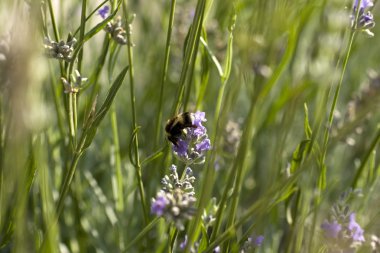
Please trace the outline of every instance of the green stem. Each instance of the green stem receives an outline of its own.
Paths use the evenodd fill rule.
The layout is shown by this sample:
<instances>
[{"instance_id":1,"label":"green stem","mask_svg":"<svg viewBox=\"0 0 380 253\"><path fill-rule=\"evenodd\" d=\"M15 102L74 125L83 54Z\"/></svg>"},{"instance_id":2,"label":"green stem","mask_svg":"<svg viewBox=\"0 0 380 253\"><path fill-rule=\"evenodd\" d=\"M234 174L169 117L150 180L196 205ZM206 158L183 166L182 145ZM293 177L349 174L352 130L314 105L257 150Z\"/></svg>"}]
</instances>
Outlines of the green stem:
<instances>
[{"instance_id":1,"label":"green stem","mask_svg":"<svg viewBox=\"0 0 380 253\"><path fill-rule=\"evenodd\" d=\"M146 224L148 224L149 219L148 215L148 211L142 178L142 173L139 154L139 150L138 133L136 133L134 137L133 147L134 149L134 165L136 173L137 180L140 197L140 200L142 207L144 219ZM131 101L132 117L132 121L133 131L137 130L136 110L135 106L136 102L134 88L134 73L133 56L131 35L132 31L131 30L131 24L127 24L127 37L128 45L127 43L128 56L129 68L130 90ZM124 0L123 9L126 16L126 20L128 20L128 16L127 7Z\"/></svg>"},{"instance_id":2,"label":"green stem","mask_svg":"<svg viewBox=\"0 0 380 253\"><path fill-rule=\"evenodd\" d=\"M82 0L81 20L80 30L79 41L83 41L85 31L86 17L86 12L87 0ZM78 71L81 72L82 63L83 55L83 48L81 48L81 49L78 56Z\"/></svg>"},{"instance_id":3,"label":"green stem","mask_svg":"<svg viewBox=\"0 0 380 253\"><path fill-rule=\"evenodd\" d=\"M158 112L157 120L155 140L154 144L154 148L156 148L158 144L160 138L160 134L162 130L161 125L162 119L163 101L164 89L167 76L168 67L169 63L170 49L172 31L174 20L174 16L175 10L176 0L172 0L171 2L171 6L167 34L164 63L161 81Z\"/></svg>"},{"instance_id":4,"label":"green stem","mask_svg":"<svg viewBox=\"0 0 380 253\"><path fill-rule=\"evenodd\" d=\"M55 17L52 5L52 1L50 0L48 0L48 5L51 18L52 25L54 33L55 39L58 43L60 39L57 27L55 20Z\"/></svg>"},{"instance_id":5,"label":"green stem","mask_svg":"<svg viewBox=\"0 0 380 253\"><path fill-rule=\"evenodd\" d=\"M53 73L52 68L50 63L49 65L49 69L51 80L50 78L50 83L53 97L54 105L56 113L58 126L61 137L61 139L64 139L65 137L65 132L63 124L62 114L60 110L59 101L59 91L57 91L57 89L59 90L59 87L55 81L55 80L53 77Z\"/></svg>"},{"instance_id":6,"label":"green stem","mask_svg":"<svg viewBox=\"0 0 380 253\"><path fill-rule=\"evenodd\" d=\"M74 142L75 140L74 145L75 148L76 146L76 139L78 127L77 125L78 125L77 108L78 103L77 101L77 97L78 99L77 93L73 93L73 115L74 131L75 135Z\"/></svg>"},{"instance_id":7,"label":"green stem","mask_svg":"<svg viewBox=\"0 0 380 253\"><path fill-rule=\"evenodd\" d=\"M344 76L349 58L355 36L355 30L351 31L351 32L348 44L347 51L346 55L343 62L343 66L339 81L335 91L328 118L328 124L324 134L323 147L322 151L322 155L320 163L321 169L321 173L323 173L320 177L324 178L326 177L325 172L327 172L323 169L327 152L327 148L331 129L334 117L334 113L338 99L341 87L343 82ZM323 187L322 188L326 187L324 186L325 182L322 183Z\"/></svg>"},{"instance_id":8,"label":"green stem","mask_svg":"<svg viewBox=\"0 0 380 253\"><path fill-rule=\"evenodd\" d=\"M91 91L89 101L90 101L89 106L87 109L90 110L92 101L94 101L96 95L98 94L100 87L98 80L100 73L103 68L104 64L105 63L109 47L110 41L107 34L104 37L102 50L98 60L97 65L94 71L91 76L90 80L88 82L92 84Z\"/></svg>"},{"instance_id":9,"label":"green stem","mask_svg":"<svg viewBox=\"0 0 380 253\"><path fill-rule=\"evenodd\" d=\"M360 166L357 171L352 184L352 188L355 189L357 186L359 179L362 174L367 163L371 155L373 150L375 150L376 146L379 142L380 138L380 127L378 127L377 130L377 132L374 138L371 143L369 150L366 153L361 162Z\"/></svg>"},{"instance_id":10,"label":"green stem","mask_svg":"<svg viewBox=\"0 0 380 253\"><path fill-rule=\"evenodd\" d=\"M57 220L58 220L62 212L64 204L64 201L70 188L70 186L75 174L77 165L80 158L82 154L82 152L74 152L73 156L68 173L66 175L65 179L61 188L60 194L57 206L57 212L56 216Z\"/></svg>"},{"instance_id":11,"label":"green stem","mask_svg":"<svg viewBox=\"0 0 380 253\"><path fill-rule=\"evenodd\" d=\"M189 73L188 84L186 90L185 98L183 107L185 112L186 110L187 112L187 107L190 99L191 89L194 82L193 83L193 79L194 75L193 74L195 66L197 55L197 49L199 48L199 44L202 31L202 27L204 15L204 9L201 11L203 12L201 16L200 17L200 22L199 20L200 25L197 28L195 36L195 42L194 51L190 59L190 69Z\"/></svg>"},{"instance_id":12,"label":"green stem","mask_svg":"<svg viewBox=\"0 0 380 253\"><path fill-rule=\"evenodd\" d=\"M171 253L175 252L174 249L174 245L178 235L178 231L176 227L171 224L169 226L169 234L168 232L169 238L169 245L168 252Z\"/></svg>"},{"instance_id":13,"label":"green stem","mask_svg":"<svg viewBox=\"0 0 380 253\"><path fill-rule=\"evenodd\" d=\"M116 190L115 194L116 206L116 210L120 212L121 213L123 213L124 209L124 204L123 183L123 178L121 166L120 148L119 141L117 122L116 110L114 105L112 105L111 108L111 114L110 112L111 119L112 131L113 135L114 147L115 167L116 181Z\"/></svg>"},{"instance_id":14,"label":"green stem","mask_svg":"<svg viewBox=\"0 0 380 253\"><path fill-rule=\"evenodd\" d=\"M74 113L74 94L70 92L68 96L68 117L69 123L70 139L72 147L72 150L75 150L76 147L75 142L75 138L76 134L75 132Z\"/></svg>"},{"instance_id":15,"label":"green stem","mask_svg":"<svg viewBox=\"0 0 380 253\"><path fill-rule=\"evenodd\" d=\"M177 94L177 99L175 102L173 109L174 109L172 115L178 112L181 105L184 93L188 71L190 64L194 64L194 62L191 62L192 56L196 53L197 49L196 45L198 45L197 41L199 41L200 33L196 31L200 30L203 24L203 19L206 3L207 0L198 0L197 5L192 25L190 29L189 38L186 44L185 55L181 72ZM197 33L199 36L196 38Z\"/></svg>"},{"instance_id":16,"label":"green stem","mask_svg":"<svg viewBox=\"0 0 380 253\"><path fill-rule=\"evenodd\" d=\"M142 239L149 231L153 229L155 225L159 222L160 218L161 217L157 217L151 221L130 243L126 246L126 250L128 250L134 245Z\"/></svg>"}]
</instances>

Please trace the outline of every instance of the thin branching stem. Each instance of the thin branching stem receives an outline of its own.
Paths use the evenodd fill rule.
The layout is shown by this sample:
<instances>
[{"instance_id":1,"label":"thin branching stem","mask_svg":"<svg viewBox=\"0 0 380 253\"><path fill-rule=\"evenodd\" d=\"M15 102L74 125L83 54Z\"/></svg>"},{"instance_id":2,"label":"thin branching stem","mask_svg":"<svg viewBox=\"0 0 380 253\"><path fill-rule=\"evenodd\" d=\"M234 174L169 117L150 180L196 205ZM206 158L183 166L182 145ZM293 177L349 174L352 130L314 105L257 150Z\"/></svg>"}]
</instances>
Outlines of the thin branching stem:
<instances>
[{"instance_id":1,"label":"thin branching stem","mask_svg":"<svg viewBox=\"0 0 380 253\"><path fill-rule=\"evenodd\" d=\"M136 109L136 103L134 83L134 74L133 55L131 35L132 31L131 28L132 24L127 24L127 41L128 41L127 45L128 57L129 69L130 91L131 104L132 116L132 123L133 131L138 128L137 124ZM142 179L142 173L139 154L139 148L138 133L136 133L134 137L133 145L134 153L134 164L135 168L138 187L140 196L140 200L142 207L144 219L146 224L148 224L149 219L148 215L148 211L145 194L144 187ZM123 9L126 16L126 20L128 21L128 14L126 4L124 0Z\"/></svg>"},{"instance_id":2,"label":"thin branching stem","mask_svg":"<svg viewBox=\"0 0 380 253\"><path fill-rule=\"evenodd\" d=\"M87 0L82 0L81 20L79 39L79 41L83 41L84 36L85 32L86 22L86 12ZM78 66L77 68L80 73L82 69L83 52L83 48L81 48L81 49L78 56Z\"/></svg>"},{"instance_id":3,"label":"thin branching stem","mask_svg":"<svg viewBox=\"0 0 380 253\"><path fill-rule=\"evenodd\" d=\"M52 25L55 38L56 41L59 42L60 38L56 23L55 18L54 12L52 4L52 1L50 0L48 0L48 5L51 18Z\"/></svg>"},{"instance_id":4,"label":"thin branching stem","mask_svg":"<svg viewBox=\"0 0 380 253\"><path fill-rule=\"evenodd\" d=\"M172 28L173 30L174 16L175 10L176 0L172 0L171 2L171 6L167 34L165 50L164 64L162 72L160 89L160 93L158 105L157 121L155 138L154 147L155 148L157 147L162 129L161 123L162 123L163 108L164 94L165 83L167 78L167 74L169 62L170 50L171 42Z\"/></svg>"}]
</instances>

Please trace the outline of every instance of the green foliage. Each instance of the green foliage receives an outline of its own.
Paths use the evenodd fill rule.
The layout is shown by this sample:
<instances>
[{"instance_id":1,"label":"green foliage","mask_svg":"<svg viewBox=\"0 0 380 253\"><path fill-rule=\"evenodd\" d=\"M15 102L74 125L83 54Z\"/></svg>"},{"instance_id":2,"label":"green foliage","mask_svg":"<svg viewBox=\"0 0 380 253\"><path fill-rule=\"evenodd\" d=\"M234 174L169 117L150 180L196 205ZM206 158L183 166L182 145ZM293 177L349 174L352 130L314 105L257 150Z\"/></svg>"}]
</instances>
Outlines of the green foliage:
<instances>
[{"instance_id":1,"label":"green foliage","mask_svg":"<svg viewBox=\"0 0 380 253\"><path fill-rule=\"evenodd\" d=\"M370 252L371 235L380 236L379 205L380 75L377 71L380 48L379 28L360 19L362 12L353 12L351 1L238 0L234 1L210 0L133 1L121 0L97 1L80 0L57 1L20 1L2 0L0 6L0 67L0 252L196 252L212 252L218 247L221 252L304 252L327 252L337 245L331 238L325 236L322 223L334 224L329 211L341 202L342 193L350 192L350 197L339 210L348 220L351 211L356 213L356 221L363 228L366 241L355 246L356 252ZM171 143L165 139L165 121L183 111L205 111L207 120L205 124L212 145L203 164L184 164L173 155ZM184 221L184 231L162 217L155 217L151 201L162 187L161 180L167 174L171 164L177 165L179 176L190 165L195 181L196 211L191 219ZM245 249L251 239L264 234L264 243ZM105 18L98 14L106 5L109 9ZM380 13L375 5L372 10L375 22ZM68 53L60 60L49 57ZM50 39L43 52L44 38Z\"/></svg>"}]
</instances>

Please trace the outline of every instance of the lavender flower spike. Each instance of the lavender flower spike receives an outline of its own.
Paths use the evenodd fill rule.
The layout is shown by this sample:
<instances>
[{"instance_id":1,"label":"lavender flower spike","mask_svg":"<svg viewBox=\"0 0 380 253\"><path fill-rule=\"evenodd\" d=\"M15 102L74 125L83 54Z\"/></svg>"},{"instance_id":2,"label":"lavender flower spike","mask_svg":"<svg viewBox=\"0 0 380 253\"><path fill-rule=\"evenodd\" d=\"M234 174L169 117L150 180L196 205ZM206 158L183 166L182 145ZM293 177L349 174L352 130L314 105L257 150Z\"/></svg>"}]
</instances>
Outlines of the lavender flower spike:
<instances>
[{"instance_id":1,"label":"lavender flower spike","mask_svg":"<svg viewBox=\"0 0 380 253\"><path fill-rule=\"evenodd\" d=\"M354 0L353 5L353 10L351 16L351 27L358 30L362 31L366 33L370 36L374 36L374 34L369 30L375 26L375 22L372 14L368 9L374 6L374 4L372 0L359 0ZM358 17L358 19L355 23L357 12L357 7L360 1L360 3Z\"/></svg>"},{"instance_id":2,"label":"lavender flower spike","mask_svg":"<svg viewBox=\"0 0 380 253\"><path fill-rule=\"evenodd\" d=\"M193 184L195 179L190 168L186 168L186 172L185 176L180 178L178 175L176 166L172 165L170 169L170 174L164 177L161 182L163 186L158 192L155 198L152 199L151 208L151 213L165 218L169 222L173 222L176 227L180 230L184 230L184 223L195 215L196 210L195 207L196 199Z\"/></svg>"},{"instance_id":3,"label":"lavender flower spike","mask_svg":"<svg viewBox=\"0 0 380 253\"><path fill-rule=\"evenodd\" d=\"M208 137L206 127L202 125L202 122L206 122L205 112L199 112L191 113L193 126L185 128L177 143L177 145L173 145L173 153L181 160L187 164L198 163L203 163L205 159L205 152L211 149L211 143Z\"/></svg>"}]
</instances>

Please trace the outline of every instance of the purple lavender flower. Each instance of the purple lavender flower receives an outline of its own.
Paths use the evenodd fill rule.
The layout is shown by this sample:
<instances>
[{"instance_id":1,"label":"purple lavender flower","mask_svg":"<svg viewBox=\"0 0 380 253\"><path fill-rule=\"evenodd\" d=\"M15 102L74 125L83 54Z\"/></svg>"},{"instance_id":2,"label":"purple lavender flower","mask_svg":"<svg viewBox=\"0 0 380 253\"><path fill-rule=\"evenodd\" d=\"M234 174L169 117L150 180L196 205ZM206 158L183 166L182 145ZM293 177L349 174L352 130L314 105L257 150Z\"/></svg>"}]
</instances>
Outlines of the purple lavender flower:
<instances>
[{"instance_id":1,"label":"purple lavender flower","mask_svg":"<svg viewBox=\"0 0 380 253\"><path fill-rule=\"evenodd\" d=\"M180 178L178 175L176 166L172 165L169 170L170 170L170 174L165 176L161 181L163 186L161 190L157 193L157 197L152 199L151 212L158 216L163 216L168 222L173 222L178 229L183 230L185 221L191 219L195 214L196 209L194 208L196 200L193 184L195 179L190 168L186 168L184 176Z\"/></svg>"},{"instance_id":2,"label":"purple lavender flower","mask_svg":"<svg viewBox=\"0 0 380 253\"><path fill-rule=\"evenodd\" d=\"M355 213L350 211L349 205L347 205L347 201L351 198L351 196L354 192L350 189L344 193L338 201L338 202L333 205L331 215L331 222L325 221L321 226L324 232L328 249L328 253L329 252L353 253L361 246L365 240L364 235L364 231L356 221L355 218Z\"/></svg>"},{"instance_id":3,"label":"purple lavender flower","mask_svg":"<svg viewBox=\"0 0 380 253\"><path fill-rule=\"evenodd\" d=\"M187 244L188 240L188 238L186 234L184 239L185 240L181 242L179 246L180 249L183 250L184 250Z\"/></svg>"},{"instance_id":4,"label":"purple lavender flower","mask_svg":"<svg viewBox=\"0 0 380 253\"><path fill-rule=\"evenodd\" d=\"M211 143L209 139L207 133L207 129L201 123L207 121L205 117L205 112L197 112L192 114L194 127L188 127L183 130L183 135L178 139L177 146L173 144L173 151L176 156L187 164L198 163L203 163L205 158L205 152L211 149Z\"/></svg>"},{"instance_id":5,"label":"purple lavender flower","mask_svg":"<svg viewBox=\"0 0 380 253\"><path fill-rule=\"evenodd\" d=\"M362 0L360 1L359 14L358 20L356 22L357 8L359 0L354 0L353 7L353 11L350 17L351 17L351 27L354 29L358 29L358 30L366 32L369 36L373 36L374 34L369 30L375 26L375 22L372 14L368 9L374 6L372 0Z\"/></svg>"},{"instance_id":6,"label":"purple lavender flower","mask_svg":"<svg viewBox=\"0 0 380 253\"><path fill-rule=\"evenodd\" d=\"M105 5L107 6L105 6L102 8L98 10L98 14L104 19L108 16L109 8L109 6Z\"/></svg>"},{"instance_id":7,"label":"purple lavender flower","mask_svg":"<svg viewBox=\"0 0 380 253\"><path fill-rule=\"evenodd\" d=\"M254 241L254 245L257 247L260 247L262 244L264 240L264 236L260 235L256 237Z\"/></svg>"},{"instance_id":8,"label":"purple lavender flower","mask_svg":"<svg viewBox=\"0 0 380 253\"><path fill-rule=\"evenodd\" d=\"M209 139L205 139L199 143L198 142L195 146L195 150L200 153L201 152L206 151L211 149L211 144Z\"/></svg>"},{"instance_id":9,"label":"purple lavender flower","mask_svg":"<svg viewBox=\"0 0 380 253\"><path fill-rule=\"evenodd\" d=\"M169 203L169 201L170 200L166 199L165 195L160 192L156 198L155 200L154 198L151 208L151 213L156 215L158 216L162 216L164 213L166 207Z\"/></svg>"},{"instance_id":10,"label":"purple lavender flower","mask_svg":"<svg viewBox=\"0 0 380 253\"><path fill-rule=\"evenodd\" d=\"M205 117L205 112L196 111L198 112L194 113L194 120L193 124L199 128L203 128L202 122L206 122L208 120Z\"/></svg>"},{"instance_id":11,"label":"purple lavender flower","mask_svg":"<svg viewBox=\"0 0 380 253\"><path fill-rule=\"evenodd\" d=\"M365 240L364 235L364 231L360 226L355 220L355 213L351 213L349 217L348 229L352 234L352 240L356 242L364 242Z\"/></svg>"},{"instance_id":12,"label":"purple lavender flower","mask_svg":"<svg viewBox=\"0 0 380 253\"><path fill-rule=\"evenodd\" d=\"M245 241L243 246L239 252L241 253L252 252L252 249L260 248L264 240L264 236L260 235L258 236L256 236L248 237L246 241Z\"/></svg>"},{"instance_id":13,"label":"purple lavender flower","mask_svg":"<svg viewBox=\"0 0 380 253\"><path fill-rule=\"evenodd\" d=\"M189 143L181 139L179 139L177 143L178 144L177 146L173 145L173 151L179 155L181 157L185 157L187 154Z\"/></svg>"},{"instance_id":14,"label":"purple lavender flower","mask_svg":"<svg viewBox=\"0 0 380 253\"><path fill-rule=\"evenodd\" d=\"M360 5L360 9L364 9L368 8L373 7L374 4L373 4L372 0L361 0ZM356 7L358 4L359 0L354 0L353 7L355 10L356 8Z\"/></svg>"},{"instance_id":15,"label":"purple lavender flower","mask_svg":"<svg viewBox=\"0 0 380 253\"><path fill-rule=\"evenodd\" d=\"M325 221L321 226L321 227L324 231L326 237L337 238L339 233L342 229L342 226L336 221L332 221L334 222L330 223L327 221Z\"/></svg>"}]
</instances>

